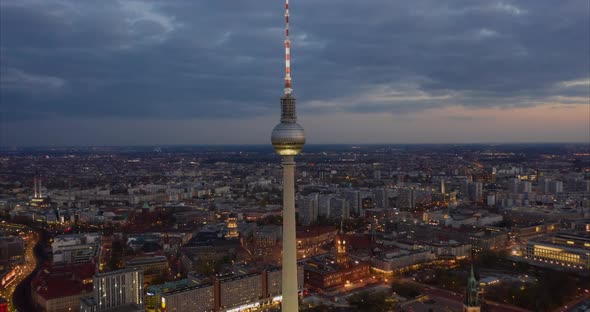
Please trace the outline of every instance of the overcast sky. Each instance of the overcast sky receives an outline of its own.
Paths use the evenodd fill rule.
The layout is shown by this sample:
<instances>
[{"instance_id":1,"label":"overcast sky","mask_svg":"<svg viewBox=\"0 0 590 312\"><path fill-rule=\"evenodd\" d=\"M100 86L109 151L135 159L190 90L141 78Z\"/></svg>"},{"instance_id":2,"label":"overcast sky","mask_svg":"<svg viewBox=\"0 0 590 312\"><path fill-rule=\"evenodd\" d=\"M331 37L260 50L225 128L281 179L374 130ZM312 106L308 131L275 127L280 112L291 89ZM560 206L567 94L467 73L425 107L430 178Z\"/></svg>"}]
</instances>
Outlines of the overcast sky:
<instances>
[{"instance_id":1,"label":"overcast sky","mask_svg":"<svg viewBox=\"0 0 590 312\"><path fill-rule=\"evenodd\" d=\"M292 67L293 87L297 99L299 122L305 128L309 143L590 142L590 1L582 0L475 1L309 0L291 0ZM283 22L284 4L281 0L162 0L158 1L4 0L0 2L0 146L79 145L269 143L270 131L279 120L279 98L282 93L284 72Z\"/></svg>"}]
</instances>

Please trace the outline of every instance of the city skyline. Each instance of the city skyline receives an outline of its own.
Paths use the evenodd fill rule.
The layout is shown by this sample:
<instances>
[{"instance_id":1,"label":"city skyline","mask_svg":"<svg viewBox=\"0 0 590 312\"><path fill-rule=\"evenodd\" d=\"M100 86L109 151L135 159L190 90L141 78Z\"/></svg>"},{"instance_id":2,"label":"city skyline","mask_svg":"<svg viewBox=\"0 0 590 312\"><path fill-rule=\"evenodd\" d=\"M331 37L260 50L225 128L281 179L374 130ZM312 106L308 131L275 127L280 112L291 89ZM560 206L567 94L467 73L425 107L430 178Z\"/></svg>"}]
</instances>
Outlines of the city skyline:
<instances>
[{"instance_id":1,"label":"city skyline","mask_svg":"<svg viewBox=\"0 0 590 312\"><path fill-rule=\"evenodd\" d=\"M545 1L437 2L363 4L343 1L335 4L300 1L295 10L293 68L301 121L310 137L309 144L336 143L423 143L590 142L590 59L588 2L580 1ZM268 144L267 136L279 113L275 97L280 96L282 52L282 6L277 2L235 3L144 2L126 1L82 5L74 1L6 1L1 1L1 75L0 146L220 144Z\"/></svg>"},{"instance_id":2,"label":"city skyline","mask_svg":"<svg viewBox=\"0 0 590 312\"><path fill-rule=\"evenodd\" d=\"M134 312L461 311L467 312L580 311L590 309L590 9L590 1L510 0L334 1L288 0L239 2L174 0L0 0L0 234L0 311Z\"/></svg>"},{"instance_id":3,"label":"city skyline","mask_svg":"<svg viewBox=\"0 0 590 312\"><path fill-rule=\"evenodd\" d=\"M172 311L239 311L251 309L274 311L287 307L286 280L301 290L300 311L314 311L336 305L356 311L383 311L443 309L451 311L554 311L562 307L590 307L590 280L586 279L590 268L590 169L588 145L566 144L541 145L313 146L297 157L297 171L288 155L296 150L277 143L274 148L283 155L283 167L271 153L261 153L262 148L227 147L221 148L163 148L161 152L139 148L69 148L48 150L26 149L2 153L4 181L0 190L0 263L5 269L0 272L0 304L23 311L52 311L57 306L73 311L102 311L100 300L116 304L118 309L153 312ZM297 273L281 270L288 244L296 247ZM118 301L122 279L127 282L133 302ZM289 230L295 230L296 245L288 243ZM129 278L128 269L141 275ZM414 300L425 295L432 300ZM106 291L107 297L95 296Z\"/></svg>"}]
</instances>

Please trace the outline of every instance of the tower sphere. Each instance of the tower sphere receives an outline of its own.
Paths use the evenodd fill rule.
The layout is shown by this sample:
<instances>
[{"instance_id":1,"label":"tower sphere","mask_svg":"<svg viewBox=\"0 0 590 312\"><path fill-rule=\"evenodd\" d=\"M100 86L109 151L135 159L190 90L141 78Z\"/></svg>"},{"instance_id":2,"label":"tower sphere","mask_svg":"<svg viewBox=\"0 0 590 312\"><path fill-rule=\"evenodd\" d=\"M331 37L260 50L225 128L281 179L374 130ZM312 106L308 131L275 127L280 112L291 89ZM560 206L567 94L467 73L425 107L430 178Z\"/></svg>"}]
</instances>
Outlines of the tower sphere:
<instances>
[{"instance_id":1,"label":"tower sphere","mask_svg":"<svg viewBox=\"0 0 590 312\"><path fill-rule=\"evenodd\" d=\"M271 138L271 142L276 153L282 156L293 156L298 154L302 150L305 143L305 134L303 128L299 124L295 123L290 123L282 122L276 125L272 131Z\"/></svg>"}]
</instances>

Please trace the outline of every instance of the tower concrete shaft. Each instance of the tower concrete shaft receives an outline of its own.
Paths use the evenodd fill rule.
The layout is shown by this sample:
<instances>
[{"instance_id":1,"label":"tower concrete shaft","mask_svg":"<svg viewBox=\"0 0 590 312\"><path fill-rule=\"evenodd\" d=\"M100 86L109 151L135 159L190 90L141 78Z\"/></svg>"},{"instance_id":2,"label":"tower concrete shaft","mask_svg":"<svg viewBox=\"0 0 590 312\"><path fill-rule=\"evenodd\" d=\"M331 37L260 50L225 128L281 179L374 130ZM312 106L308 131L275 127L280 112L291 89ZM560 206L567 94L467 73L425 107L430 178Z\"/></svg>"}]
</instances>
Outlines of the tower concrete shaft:
<instances>
[{"instance_id":1,"label":"tower concrete shaft","mask_svg":"<svg viewBox=\"0 0 590 312\"><path fill-rule=\"evenodd\" d=\"M282 164L283 168L283 244L282 267L282 312L298 312L298 289L297 266L296 233L294 190L294 182L295 162L293 156L283 156Z\"/></svg>"}]
</instances>

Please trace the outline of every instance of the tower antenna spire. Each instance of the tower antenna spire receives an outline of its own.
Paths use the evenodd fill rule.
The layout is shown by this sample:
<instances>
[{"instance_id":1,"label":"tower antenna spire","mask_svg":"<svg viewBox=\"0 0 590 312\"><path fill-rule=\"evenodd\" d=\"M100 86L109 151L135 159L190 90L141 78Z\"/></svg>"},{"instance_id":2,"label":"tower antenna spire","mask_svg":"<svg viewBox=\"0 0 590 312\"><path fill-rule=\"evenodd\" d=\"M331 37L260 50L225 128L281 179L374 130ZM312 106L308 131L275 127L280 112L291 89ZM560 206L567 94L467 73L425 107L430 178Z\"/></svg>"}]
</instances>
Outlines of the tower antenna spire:
<instances>
[{"instance_id":1,"label":"tower antenna spire","mask_svg":"<svg viewBox=\"0 0 590 312\"><path fill-rule=\"evenodd\" d=\"M291 85L290 66L290 44L291 46L289 31L289 0L285 0L286 5L285 10L285 35L286 35L284 43L285 43L285 83L284 94L288 94L292 93Z\"/></svg>"}]
</instances>

